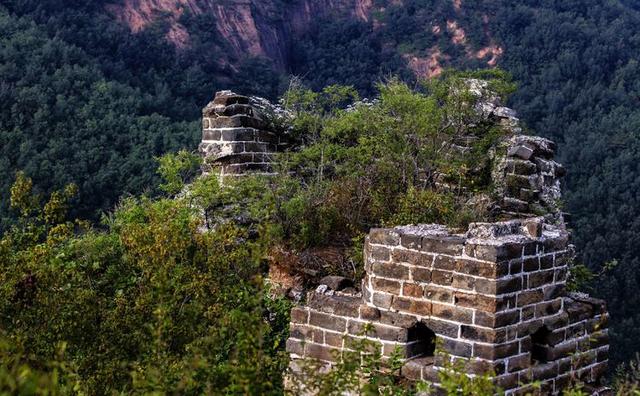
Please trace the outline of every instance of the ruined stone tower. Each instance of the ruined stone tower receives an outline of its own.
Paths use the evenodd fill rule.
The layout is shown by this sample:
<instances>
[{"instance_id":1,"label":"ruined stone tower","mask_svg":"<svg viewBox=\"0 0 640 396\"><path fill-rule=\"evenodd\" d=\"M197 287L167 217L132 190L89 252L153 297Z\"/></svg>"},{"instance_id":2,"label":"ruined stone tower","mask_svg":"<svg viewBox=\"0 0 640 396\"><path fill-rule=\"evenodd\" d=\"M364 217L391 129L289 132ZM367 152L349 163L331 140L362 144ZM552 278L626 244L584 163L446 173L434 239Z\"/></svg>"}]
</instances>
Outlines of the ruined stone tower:
<instances>
[{"instance_id":1,"label":"ruined stone tower","mask_svg":"<svg viewBox=\"0 0 640 396\"><path fill-rule=\"evenodd\" d=\"M411 225L370 231L364 246L365 275L359 290L344 287L349 283L330 279L308 294L305 304L295 307L291 313L290 337L286 344L294 368L300 359L315 359L331 366L342 351L350 350L355 340L366 338L374 342L384 357L399 350L405 360L400 374L411 381L424 380L439 385L439 371L445 369L444 358L436 356L436 344L450 361L464 361L469 375L492 372L497 383L508 395L525 394L534 381L541 383L541 394L558 394L576 378L586 383L595 395L602 389L600 380L607 369L608 350L607 313L603 301L566 291L569 264L574 254L558 203L560 198L559 178L564 175L564 168L553 160L556 144L546 139L521 135L513 110L484 102L480 111L493 121L510 129L513 133L496 149L493 179L497 191L496 212L500 222L471 224L465 232L457 232L440 225ZM209 172L215 169L221 176L251 172L271 172L271 154L286 148L286 137L273 131L265 115L274 110L251 99L223 90L204 110L202 151Z\"/></svg>"},{"instance_id":2,"label":"ruined stone tower","mask_svg":"<svg viewBox=\"0 0 640 396\"><path fill-rule=\"evenodd\" d=\"M282 150L286 145L286 137L282 134L276 133L273 124L273 120L281 116L277 107L272 105L264 99L239 95L229 91L216 92L215 99L203 109L203 134L199 150L204 159L203 169L205 173L214 172L222 177L245 174L249 172L264 173L271 173L272 154Z\"/></svg>"},{"instance_id":3,"label":"ruined stone tower","mask_svg":"<svg viewBox=\"0 0 640 396\"><path fill-rule=\"evenodd\" d=\"M364 256L366 273L359 293L323 285L308 294L306 304L292 309L290 335L287 346L295 369L297 360L311 358L332 365L340 351L348 350L355 340L365 337L377 344L384 357L399 349L405 362L400 374L411 381L425 380L437 386L439 382L438 372L445 368L444 359L434 355L436 344L450 361L464 360L468 375L492 372L496 382L508 395L525 394L535 381L541 384L541 394L558 394L576 378L588 385L594 395L602 391L600 380L607 370L608 349L607 314L604 302L582 294L566 293L566 282L573 250L559 207L559 178L565 170L553 160L555 145L546 139L516 135L504 142L506 156L497 162L493 177L503 197L499 200L502 222L471 224L466 232L457 233L441 225L414 225L371 230L365 242ZM365 335L364 330L367 323L372 330Z\"/></svg>"}]
</instances>

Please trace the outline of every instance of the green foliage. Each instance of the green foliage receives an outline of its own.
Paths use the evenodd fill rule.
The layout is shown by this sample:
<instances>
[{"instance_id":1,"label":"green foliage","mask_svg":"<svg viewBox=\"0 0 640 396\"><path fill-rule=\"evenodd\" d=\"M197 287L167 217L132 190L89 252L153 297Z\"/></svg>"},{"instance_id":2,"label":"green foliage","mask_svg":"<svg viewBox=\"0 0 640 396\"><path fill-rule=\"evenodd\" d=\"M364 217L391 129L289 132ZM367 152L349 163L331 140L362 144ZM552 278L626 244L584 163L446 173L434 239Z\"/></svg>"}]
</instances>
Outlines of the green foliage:
<instances>
[{"instance_id":1,"label":"green foliage","mask_svg":"<svg viewBox=\"0 0 640 396\"><path fill-rule=\"evenodd\" d=\"M492 379L495 377L495 373L488 372L472 377L467 375L467 366L463 360L451 361L450 356L442 352L438 352L444 364L444 370L439 371L439 380L442 388L448 395L471 396L490 396L504 393L501 389L494 384Z\"/></svg>"},{"instance_id":2,"label":"green foliage","mask_svg":"<svg viewBox=\"0 0 640 396\"><path fill-rule=\"evenodd\" d=\"M344 110L338 107L358 98L349 88L332 86L318 93L295 84L285 95L283 103L294 113L293 128L302 148L278 157L281 174L296 174L295 178L285 176L271 182L276 202L274 216L282 231L282 239L299 248L325 244L331 241L349 240L377 225L395 225L420 222L464 225L465 221L484 219L485 213L471 213L465 209L467 200L478 194L489 194L491 188L487 175L491 162L487 151L503 131L483 122L474 109L478 97L469 92L467 80L472 75L451 73L427 84L425 93L417 92L396 79L379 85L380 100L370 103L356 103ZM464 138L475 137L468 150L459 150L457 146ZM493 75L498 79L503 77L497 72ZM302 185L296 178L302 178Z\"/></svg>"},{"instance_id":3,"label":"green foliage","mask_svg":"<svg viewBox=\"0 0 640 396\"><path fill-rule=\"evenodd\" d=\"M28 364L28 360L20 346L10 342L4 338L0 338L0 395L22 395L27 396L36 395L59 396L74 394L81 396L84 392L74 370L67 365L64 360L64 355L66 347L65 343L59 344L55 359L48 363L41 369L35 369Z\"/></svg>"},{"instance_id":4,"label":"green foliage","mask_svg":"<svg viewBox=\"0 0 640 396\"><path fill-rule=\"evenodd\" d=\"M616 370L613 382L613 386L616 396L624 396L628 395L635 396L640 396L640 354L636 354L635 359L624 365L619 366Z\"/></svg>"},{"instance_id":5,"label":"green foliage","mask_svg":"<svg viewBox=\"0 0 640 396\"><path fill-rule=\"evenodd\" d=\"M164 181L160 186L162 190L171 195L179 193L184 187L186 183L194 178L202 162L201 156L182 150L175 154L169 153L157 159L159 164L158 171Z\"/></svg>"},{"instance_id":6,"label":"green foliage","mask_svg":"<svg viewBox=\"0 0 640 396\"><path fill-rule=\"evenodd\" d=\"M63 220L62 209L71 189L53 195L43 210L33 206L0 240L0 325L7 341L20 346L21 351L1 349L0 357L1 389L24 389L24 394L48 394L37 387L61 394L84 392L91 394L123 393L128 394L170 393L193 394L269 394L282 392L281 374L288 360L281 349L288 332L288 303L268 297L263 286L261 266L265 246L248 238L246 230L233 224L222 225L210 232L199 232L199 215L187 196L175 199L126 198L112 215L105 219L104 231L84 231ZM22 176L14 190L22 203L36 200L26 199L29 181ZM55 345L67 345L64 355Z\"/></svg>"}]
</instances>

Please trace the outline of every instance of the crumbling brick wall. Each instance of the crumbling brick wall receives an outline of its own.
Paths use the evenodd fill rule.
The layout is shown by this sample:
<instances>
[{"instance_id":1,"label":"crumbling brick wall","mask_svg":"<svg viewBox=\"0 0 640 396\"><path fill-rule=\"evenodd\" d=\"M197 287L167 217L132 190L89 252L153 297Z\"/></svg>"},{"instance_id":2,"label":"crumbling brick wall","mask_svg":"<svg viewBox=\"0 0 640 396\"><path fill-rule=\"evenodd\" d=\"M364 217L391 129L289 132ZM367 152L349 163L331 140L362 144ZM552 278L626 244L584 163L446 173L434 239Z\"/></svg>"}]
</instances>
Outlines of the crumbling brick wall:
<instances>
[{"instance_id":1,"label":"crumbling brick wall","mask_svg":"<svg viewBox=\"0 0 640 396\"><path fill-rule=\"evenodd\" d=\"M242 175L250 172L267 174L272 172L272 154L281 151L287 146L286 137L281 133L277 133L269 121L269 109L259 106L253 98L236 94L230 91L221 91L216 93L214 100L203 109L203 134L199 150L204 159L203 169L205 174L213 172L223 177L230 175Z\"/></svg>"},{"instance_id":2,"label":"crumbling brick wall","mask_svg":"<svg viewBox=\"0 0 640 396\"><path fill-rule=\"evenodd\" d=\"M449 359L465 361L468 375L493 372L496 383L509 394L526 394L533 382L541 383L541 394L558 394L575 379L590 385L595 395L601 387L601 380L607 369L608 349L607 314L604 303L584 295L567 293L566 286L570 263L574 254L559 205L560 193L559 178L564 175L564 168L553 160L555 144L546 139L515 134L506 138L496 150L493 178L500 222L471 224L465 233L456 233L441 225L420 225L371 230L365 244L365 275L360 292L350 293L324 287L309 293L307 303L294 309L292 313L290 338L287 344L295 368L297 360L311 358L330 364L359 337L367 323L373 330L365 336L378 345L383 356L390 356L398 347L406 361L400 374L409 380L425 380L437 385L444 361L433 354L433 340L424 339L431 335ZM513 124L518 120L511 116L501 118Z\"/></svg>"},{"instance_id":3,"label":"crumbling brick wall","mask_svg":"<svg viewBox=\"0 0 640 396\"><path fill-rule=\"evenodd\" d=\"M556 144L546 139L522 135L515 112L491 101L481 101L478 111L487 119L507 129L507 136L493 152L494 212L501 222L472 224L462 234L439 225L420 225L371 230L365 242L365 274L360 291L348 286L349 282L331 277L308 295L305 304L295 307L291 313L290 337L286 344L294 368L300 359L316 359L329 365L333 364L341 351L352 349L354 342L365 337L375 343L386 358L399 349L405 362L400 374L410 380L427 380L437 385L445 362L433 353L436 343L450 360L464 360L468 374L494 372L496 382L510 394L524 394L532 382L540 381L542 394L558 394L575 378L593 386L594 395L607 368L608 348L607 313L603 302L584 295L566 293L566 281L573 252L560 208L560 179L565 169L553 159ZM203 111L203 137L200 150L205 159L204 171L222 176L272 172L272 155L288 147L287 135L274 129L272 113L280 111L280 119L286 119L286 112L262 100L222 90Z\"/></svg>"},{"instance_id":4,"label":"crumbling brick wall","mask_svg":"<svg viewBox=\"0 0 640 396\"><path fill-rule=\"evenodd\" d=\"M574 377L595 385L607 368L607 315L602 302L582 296L569 295L565 292L569 258L572 254L566 231L539 218L495 223L472 224L465 234L456 234L441 226L411 226L371 230L365 245L366 274L360 294L321 289L310 293L306 305L297 307L292 312L291 335L286 346L293 359L314 358L331 364L354 339L363 337L364 324L370 324L373 330L365 336L378 343L382 354L389 357L397 347L407 360L401 374L410 380L424 380L439 384L438 370L443 370L443 361L435 358L424 334L434 334L442 350L452 359L465 359L470 374L493 371L498 384L512 395L527 389L521 385L540 380L544 394L558 394Z\"/></svg>"}]
</instances>

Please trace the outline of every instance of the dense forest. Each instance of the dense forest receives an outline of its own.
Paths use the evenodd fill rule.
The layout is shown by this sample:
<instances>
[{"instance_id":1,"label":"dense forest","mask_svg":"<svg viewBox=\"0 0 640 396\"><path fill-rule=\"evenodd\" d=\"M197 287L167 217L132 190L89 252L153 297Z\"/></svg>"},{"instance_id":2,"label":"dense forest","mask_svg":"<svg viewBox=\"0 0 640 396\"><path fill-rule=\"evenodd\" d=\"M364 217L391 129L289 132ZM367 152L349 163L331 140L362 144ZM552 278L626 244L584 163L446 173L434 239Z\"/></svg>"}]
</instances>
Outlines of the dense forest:
<instances>
[{"instance_id":1,"label":"dense forest","mask_svg":"<svg viewBox=\"0 0 640 396\"><path fill-rule=\"evenodd\" d=\"M639 106L640 2L629 0L600 2L595 0L510 2L494 0L463 3L461 10L445 0L406 0L399 4L377 0L384 10L375 10L370 21L334 19L319 20L292 43L288 73L275 72L266 59L239 59L234 68L215 62L223 42L206 17L185 16L193 39L190 48L177 50L164 39L167 27L161 20L140 33L133 34L104 11L104 1L7 0L0 7L0 183L2 230L17 222L6 198L19 169L33 179L35 193L49 193L73 181L80 189L72 207L73 215L94 221L114 207L123 195L158 192L155 156L182 148L195 149L198 139L200 110L217 89L228 88L275 98L285 89L288 74L298 75L314 90L336 82L354 86L363 97L376 94L375 83L394 74L413 84L415 77L407 65L405 55L427 57L436 45L442 53L442 65L467 68L487 67L486 60L467 55L495 42L504 49L496 64L512 74L519 87L509 103L536 134L550 137L559 143L559 160L568 167L564 198L580 260L598 276L588 290L608 300L612 318L612 356L615 363L629 361L640 349L638 330L640 323L640 257L637 248L640 237L640 176ZM466 30L466 47L454 44L451 31L434 34L433 24L444 26L452 19Z\"/></svg>"}]
</instances>

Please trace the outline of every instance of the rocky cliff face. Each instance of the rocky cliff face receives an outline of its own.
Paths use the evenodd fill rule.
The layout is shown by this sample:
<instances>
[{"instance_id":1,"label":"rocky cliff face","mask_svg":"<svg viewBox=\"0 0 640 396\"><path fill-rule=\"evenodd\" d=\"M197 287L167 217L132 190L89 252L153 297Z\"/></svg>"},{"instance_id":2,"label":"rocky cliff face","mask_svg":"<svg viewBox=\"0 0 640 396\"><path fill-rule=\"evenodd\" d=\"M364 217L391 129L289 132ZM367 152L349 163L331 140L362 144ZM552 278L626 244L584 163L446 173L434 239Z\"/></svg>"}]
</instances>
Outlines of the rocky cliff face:
<instances>
[{"instance_id":1,"label":"rocky cliff face","mask_svg":"<svg viewBox=\"0 0 640 396\"><path fill-rule=\"evenodd\" d=\"M288 45L290 38L304 33L314 20L325 16L350 17L368 21L374 0L329 0L320 2L316 0L287 1L283 0L125 0L121 3L108 5L106 10L128 26L134 32L139 32L158 20L163 19L168 22L170 27L167 38L178 47L189 46L190 37L188 27L181 22L181 18L187 13L194 15L208 15L214 20L217 31L224 40L231 59L241 59L247 56L259 56L271 59L278 70L285 70L289 56Z\"/></svg>"},{"instance_id":2,"label":"rocky cliff face","mask_svg":"<svg viewBox=\"0 0 640 396\"><path fill-rule=\"evenodd\" d=\"M270 60L277 71L287 71L291 61L290 45L323 18L350 18L370 23L372 34L386 25L382 16L391 7L403 7L402 0L389 0L374 4L372 0L154 0L125 0L107 6L108 12L130 27L133 32L139 32L159 20L163 20L169 24L167 39L181 49L190 46L190 28L184 24L183 18L186 14L209 17L221 39L219 43L214 43L228 55L219 61L232 67L245 57L262 57ZM417 77L428 78L439 74L452 61L452 56L442 45L449 46L454 54L461 54L469 60L479 60L492 67L496 65L503 54L503 48L495 42L491 34L488 14L475 15L476 21L484 27L479 40L484 46L472 46L467 37L468 33L458 20L465 12L464 5L460 0L453 0L450 4L443 0L442 4L453 6L452 16L441 20L435 16L424 26L416 26L415 29L424 29L438 40L442 38L452 45L440 41L427 50L402 54L407 66Z\"/></svg>"}]
</instances>

